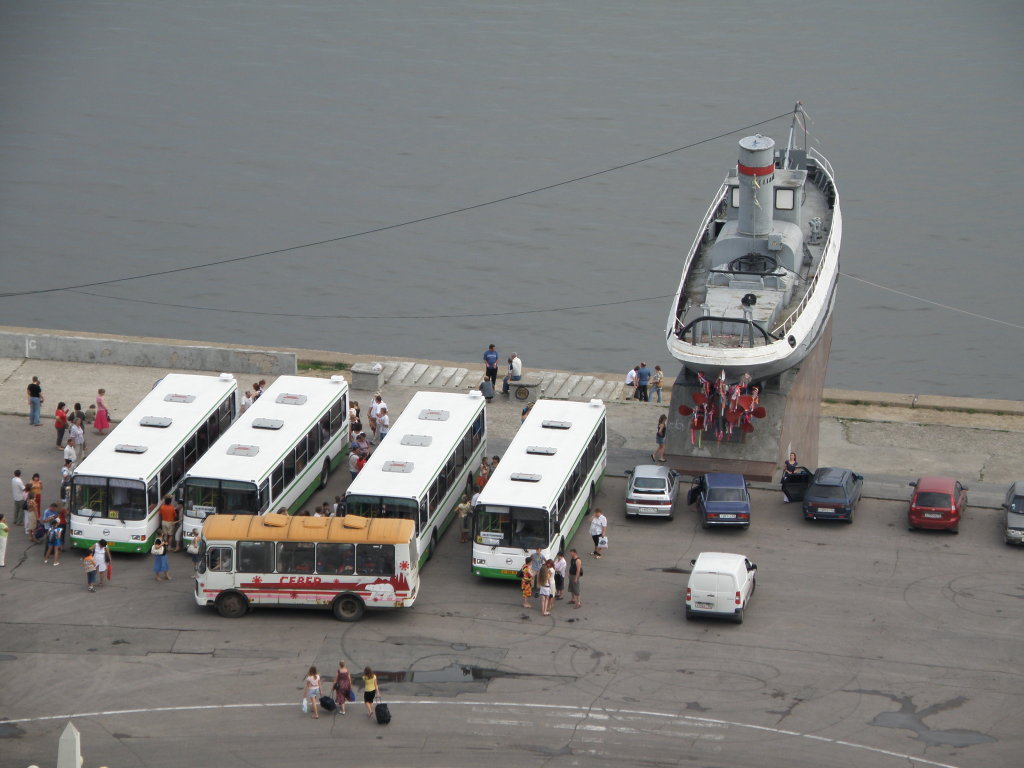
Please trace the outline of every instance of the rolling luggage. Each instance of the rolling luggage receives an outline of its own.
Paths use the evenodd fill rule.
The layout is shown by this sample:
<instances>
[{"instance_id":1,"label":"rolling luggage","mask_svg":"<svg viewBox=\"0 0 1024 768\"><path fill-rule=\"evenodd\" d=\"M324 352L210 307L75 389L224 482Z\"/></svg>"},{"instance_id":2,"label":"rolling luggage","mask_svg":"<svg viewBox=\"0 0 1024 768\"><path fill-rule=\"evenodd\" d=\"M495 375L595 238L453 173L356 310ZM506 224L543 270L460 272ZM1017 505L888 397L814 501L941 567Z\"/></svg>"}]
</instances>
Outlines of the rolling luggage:
<instances>
[{"instance_id":1,"label":"rolling luggage","mask_svg":"<svg viewBox=\"0 0 1024 768\"><path fill-rule=\"evenodd\" d=\"M391 720L391 714L388 705L380 700L375 706L375 714L377 723L381 725L387 725Z\"/></svg>"},{"instance_id":2,"label":"rolling luggage","mask_svg":"<svg viewBox=\"0 0 1024 768\"><path fill-rule=\"evenodd\" d=\"M320 697L319 700L320 707L329 712L334 712L337 708L337 704L333 698L325 695Z\"/></svg>"}]
</instances>

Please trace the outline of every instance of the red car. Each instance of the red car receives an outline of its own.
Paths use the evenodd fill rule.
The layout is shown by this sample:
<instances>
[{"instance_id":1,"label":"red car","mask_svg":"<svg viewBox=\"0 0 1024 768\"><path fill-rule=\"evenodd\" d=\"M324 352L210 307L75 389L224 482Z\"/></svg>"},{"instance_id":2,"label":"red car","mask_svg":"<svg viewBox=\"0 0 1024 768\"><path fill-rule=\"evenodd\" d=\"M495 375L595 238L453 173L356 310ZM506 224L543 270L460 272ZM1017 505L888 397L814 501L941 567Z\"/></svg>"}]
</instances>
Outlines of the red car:
<instances>
[{"instance_id":1,"label":"red car","mask_svg":"<svg viewBox=\"0 0 1024 768\"><path fill-rule=\"evenodd\" d=\"M947 530L958 534L958 526L967 505L967 488L954 478L927 476L909 484L915 488L908 511L908 526L911 531L920 528L928 529Z\"/></svg>"}]
</instances>

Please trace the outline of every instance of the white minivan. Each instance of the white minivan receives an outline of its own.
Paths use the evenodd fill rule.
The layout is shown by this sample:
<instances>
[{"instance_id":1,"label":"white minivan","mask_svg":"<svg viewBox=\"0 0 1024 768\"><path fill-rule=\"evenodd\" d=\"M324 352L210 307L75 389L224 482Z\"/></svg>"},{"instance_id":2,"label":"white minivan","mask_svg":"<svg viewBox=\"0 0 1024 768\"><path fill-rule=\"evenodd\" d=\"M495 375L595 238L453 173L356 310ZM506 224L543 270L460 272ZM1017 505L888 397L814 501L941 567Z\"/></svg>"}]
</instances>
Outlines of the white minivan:
<instances>
[{"instance_id":1,"label":"white minivan","mask_svg":"<svg viewBox=\"0 0 1024 768\"><path fill-rule=\"evenodd\" d=\"M728 617L740 624L743 620L744 612L756 588L756 566L745 555L713 552L704 552L691 562L692 568L685 596L685 615L688 620L700 615Z\"/></svg>"}]
</instances>

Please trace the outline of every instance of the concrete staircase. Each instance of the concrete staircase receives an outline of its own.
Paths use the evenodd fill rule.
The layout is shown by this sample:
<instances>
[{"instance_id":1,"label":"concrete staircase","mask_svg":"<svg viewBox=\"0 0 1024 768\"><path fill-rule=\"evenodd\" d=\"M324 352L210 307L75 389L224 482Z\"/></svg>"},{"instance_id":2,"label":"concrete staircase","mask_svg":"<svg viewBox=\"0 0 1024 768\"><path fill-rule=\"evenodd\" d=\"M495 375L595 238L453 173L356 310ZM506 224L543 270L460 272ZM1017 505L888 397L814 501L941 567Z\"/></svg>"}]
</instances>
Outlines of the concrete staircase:
<instances>
[{"instance_id":1,"label":"concrete staircase","mask_svg":"<svg viewBox=\"0 0 1024 768\"><path fill-rule=\"evenodd\" d=\"M445 367L411 362L381 361L383 386L398 386L425 389L466 390L477 386L482 378L481 371L460 367ZM583 401L596 398L606 401L623 401L628 399L624 384L618 379L551 371L528 371L533 375L541 377L541 396L548 399L579 400Z\"/></svg>"}]
</instances>

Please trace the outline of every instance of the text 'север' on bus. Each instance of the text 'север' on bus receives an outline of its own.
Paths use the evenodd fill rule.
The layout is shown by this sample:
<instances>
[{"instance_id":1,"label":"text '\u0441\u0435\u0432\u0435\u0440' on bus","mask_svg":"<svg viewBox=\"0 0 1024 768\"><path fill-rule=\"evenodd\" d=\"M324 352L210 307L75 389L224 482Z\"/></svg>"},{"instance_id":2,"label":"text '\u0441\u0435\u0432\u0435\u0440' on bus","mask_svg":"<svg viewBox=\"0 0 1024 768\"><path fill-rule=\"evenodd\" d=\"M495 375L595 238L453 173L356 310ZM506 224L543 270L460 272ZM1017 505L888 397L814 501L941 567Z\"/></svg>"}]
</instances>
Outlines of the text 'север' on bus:
<instances>
[{"instance_id":1,"label":"text '\u0441\u0435\u0432\u0435\u0440' on bus","mask_svg":"<svg viewBox=\"0 0 1024 768\"><path fill-rule=\"evenodd\" d=\"M338 620L357 621L367 609L407 608L413 606L419 586L414 522L400 519L371 519L349 515L333 518L294 516L273 513L265 515L213 515L205 521L195 583L195 598L198 605L214 605L223 617L239 618L256 606L329 607Z\"/></svg>"},{"instance_id":2,"label":"text '\u0441\u0435\u0432\u0435\u0440' on bus","mask_svg":"<svg viewBox=\"0 0 1024 768\"><path fill-rule=\"evenodd\" d=\"M472 572L480 576L515 579L526 558L539 547L547 559L553 559L571 540L585 514L592 506L604 474L607 457L606 408L601 400L583 402L538 400L519 430L478 498L473 523Z\"/></svg>"},{"instance_id":3,"label":"text '\u0441\u0435\u0432\u0435\u0440' on bus","mask_svg":"<svg viewBox=\"0 0 1024 768\"><path fill-rule=\"evenodd\" d=\"M285 509L294 515L314 491L325 486L332 470L347 456L349 445L348 412L348 385L343 376L333 376L329 379L299 376L279 376L186 475L183 487L184 513L183 524L186 540L212 514L261 514Z\"/></svg>"},{"instance_id":4,"label":"text '\u0441\u0435\u0432\u0435\u0440' on bus","mask_svg":"<svg viewBox=\"0 0 1024 768\"><path fill-rule=\"evenodd\" d=\"M70 526L71 544L85 549L103 538L114 551L149 552L160 524L157 508L165 496L173 494L187 471L231 424L237 414L237 381L227 373L218 376L167 374L75 469L71 481Z\"/></svg>"},{"instance_id":5,"label":"text '\u0441\u0435\u0432\u0435\u0440' on bus","mask_svg":"<svg viewBox=\"0 0 1024 768\"><path fill-rule=\"evenodd\" d=\"M346 513L362 516L400 518L415 521L421 567L436 549L437 543L452 519L461 494L472 494L475 474L486 452L486 424L485 401L479 390L462 393L417 392L349 487L345 499Z\"/></svg>"}]
</instances>

